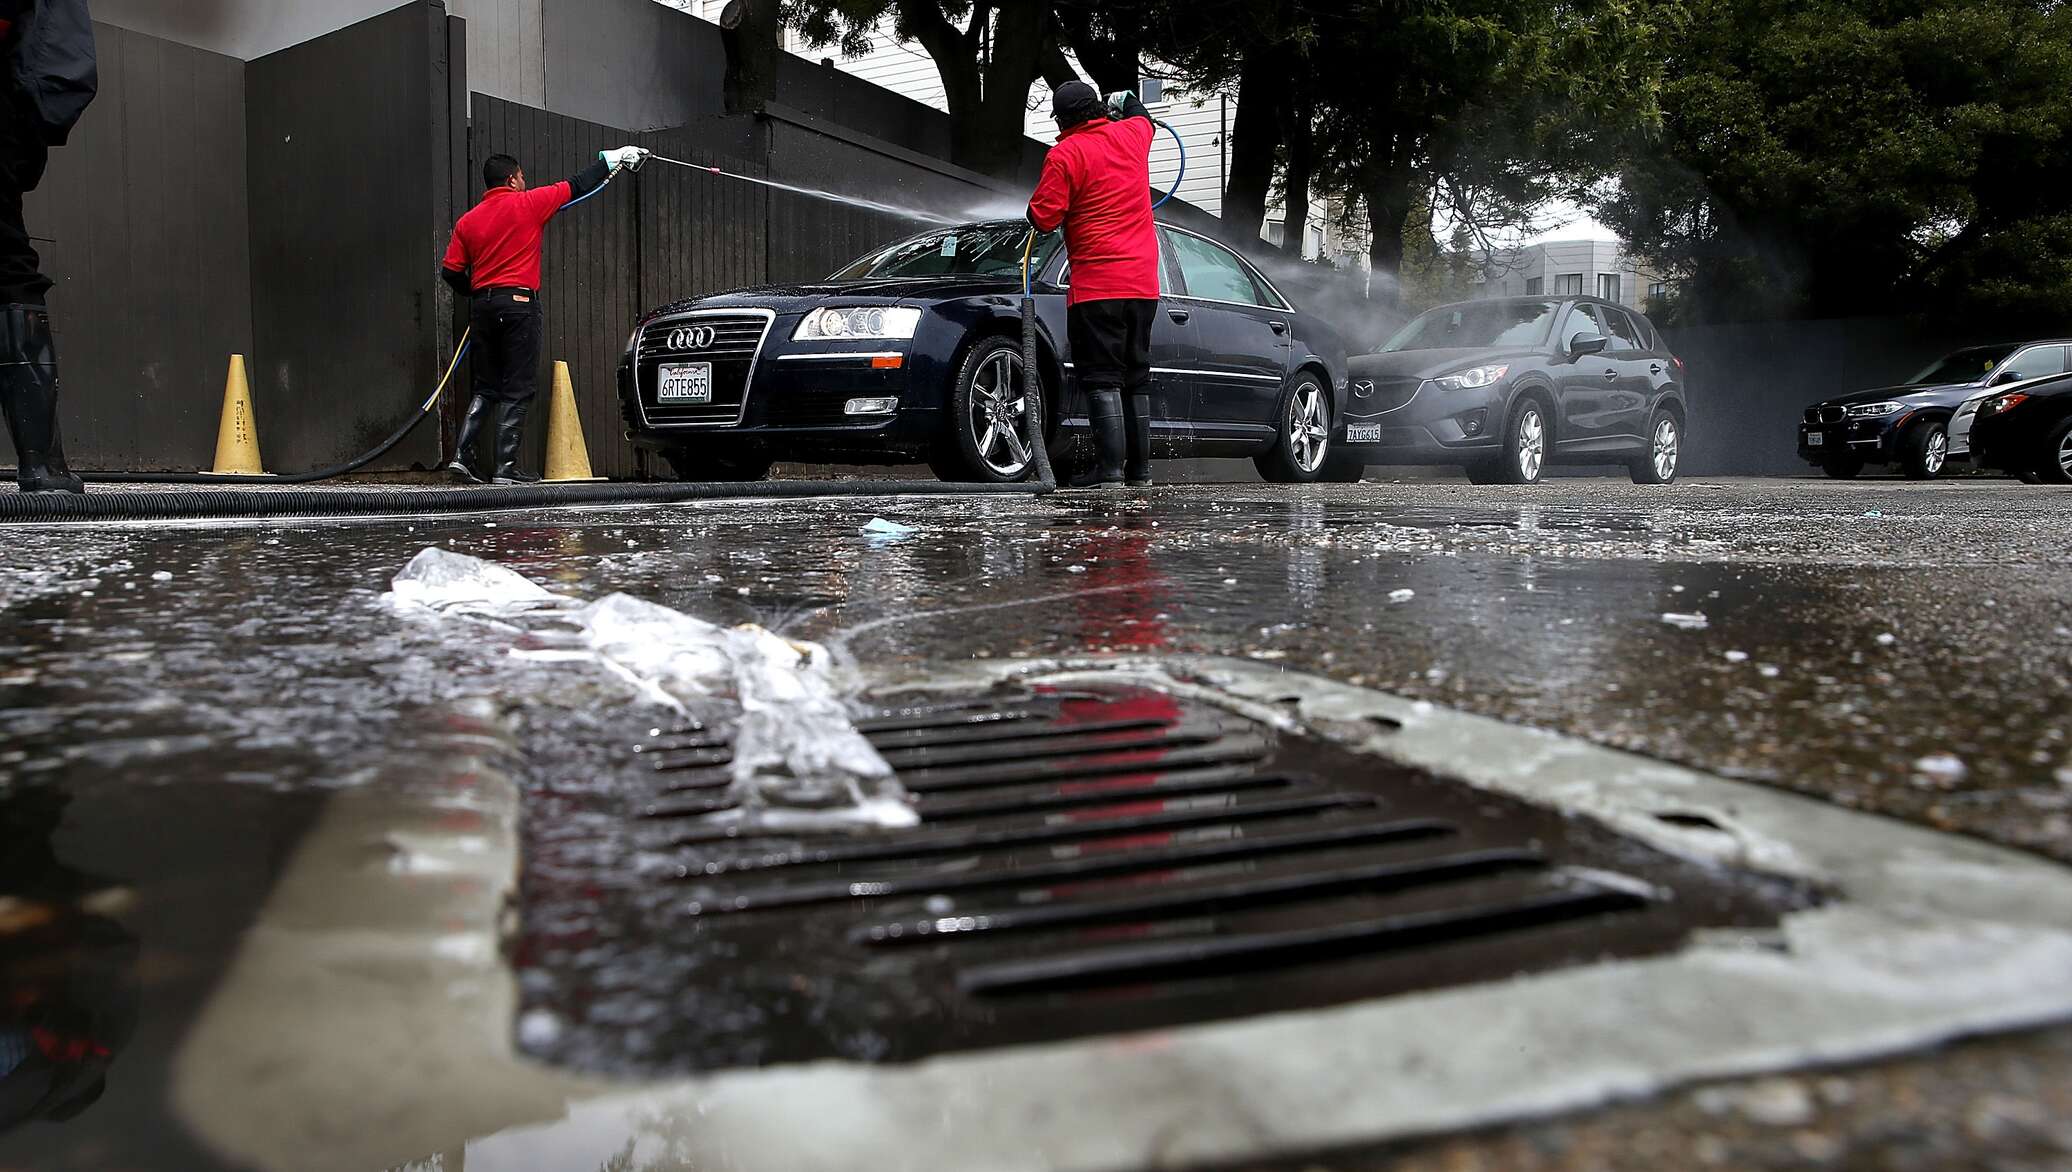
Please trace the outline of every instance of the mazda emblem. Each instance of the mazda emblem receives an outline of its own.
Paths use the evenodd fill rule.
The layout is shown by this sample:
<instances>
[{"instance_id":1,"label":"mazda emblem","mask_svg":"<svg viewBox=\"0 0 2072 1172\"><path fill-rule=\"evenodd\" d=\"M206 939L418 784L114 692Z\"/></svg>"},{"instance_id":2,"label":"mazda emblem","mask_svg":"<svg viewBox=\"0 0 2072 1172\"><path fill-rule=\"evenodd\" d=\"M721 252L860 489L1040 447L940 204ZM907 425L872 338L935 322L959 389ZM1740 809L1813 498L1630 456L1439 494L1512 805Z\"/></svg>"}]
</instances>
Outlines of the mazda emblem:
<instances>
[{"instance_id":1,"label":"mazda emblem","mask_svg":"<svg viewBox=\"0 0 2072 1172\"><path fill-rule=\"evenodd\" d=\"M714 345L717 339L717 329L712 326L685 326L672 329L667 338L668 349L682 351L709 349Z\"/></svg>"},{"instance_id":2,"label":"mazda emblem","mask_svg":"<svg viewBox=\"0 0 2072 1172\"><path fill-rule=\"evenodd\" d=\"M1353 383L1352 388L1356 396L1363 398L1370 397L1374 394L1376 387L1373 381L1362 380Z\"/></svg>"}]
</instances>

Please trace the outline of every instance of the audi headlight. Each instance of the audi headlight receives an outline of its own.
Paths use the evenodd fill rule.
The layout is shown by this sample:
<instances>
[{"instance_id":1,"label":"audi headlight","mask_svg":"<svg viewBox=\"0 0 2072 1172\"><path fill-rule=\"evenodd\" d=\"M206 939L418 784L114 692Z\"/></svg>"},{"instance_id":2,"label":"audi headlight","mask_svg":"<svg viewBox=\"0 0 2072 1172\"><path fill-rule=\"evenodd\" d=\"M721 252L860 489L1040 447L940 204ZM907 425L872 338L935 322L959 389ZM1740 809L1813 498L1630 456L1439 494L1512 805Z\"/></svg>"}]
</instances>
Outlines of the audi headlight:
<instances>
[{"instance_id":1,"label":"audi headlight","mask_svg":"<svg viewBox=\"0 0 2072 1172\"><path fill-rule=\"evenodd\" d=\"M1878 402L1847 407L1847 415L1852 418L1872 418L1888 416L1906 409L1904 404L1892 401Z\"/></svg>"},{"instance_id":2,"label":"audi headlight","mask_svg":"<svg viewBox=\"0 0 2072 1172\"><path fill-rule=\"evenodd\" d=\"M912 340L921 318L921 309L915 308L865 306L861 307L829 307L816 310L804 317L793 336L793 341L877 340Z\"/></svg>"},{"instance_id":3,"label":"audi headlight","mask_svg":"<svg viewBox=\"0 0 2072 1172\"><path fill-rule=\"evenodd\" d=\"M1479 389L1491 386L1508 375L1509 365L1488 365L1433 379L1435 385L1445 390Z\"/></svg>"}]
</instances>

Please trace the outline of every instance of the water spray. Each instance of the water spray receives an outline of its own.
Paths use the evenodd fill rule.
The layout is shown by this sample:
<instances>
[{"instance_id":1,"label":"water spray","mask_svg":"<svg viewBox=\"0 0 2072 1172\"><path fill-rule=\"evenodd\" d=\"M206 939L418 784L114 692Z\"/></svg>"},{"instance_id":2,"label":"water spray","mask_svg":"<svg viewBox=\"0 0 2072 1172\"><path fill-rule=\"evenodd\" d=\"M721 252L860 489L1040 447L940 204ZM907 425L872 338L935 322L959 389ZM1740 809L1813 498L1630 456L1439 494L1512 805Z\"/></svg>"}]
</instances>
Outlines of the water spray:
<instances>
[{"instance_id":1,"label":"water spray","mask_svg":"<svg viewBox=\"0 0 2072 1172\"><path fill-rule=\"evenodd\" d=\"M650 161L758 185L770 189L841 204L890 216L938 225L949 225L961 222L959 218L903 208L857 197L726 171L718 166L702 165L651 154Z\"/></svg>"}]
</instances>

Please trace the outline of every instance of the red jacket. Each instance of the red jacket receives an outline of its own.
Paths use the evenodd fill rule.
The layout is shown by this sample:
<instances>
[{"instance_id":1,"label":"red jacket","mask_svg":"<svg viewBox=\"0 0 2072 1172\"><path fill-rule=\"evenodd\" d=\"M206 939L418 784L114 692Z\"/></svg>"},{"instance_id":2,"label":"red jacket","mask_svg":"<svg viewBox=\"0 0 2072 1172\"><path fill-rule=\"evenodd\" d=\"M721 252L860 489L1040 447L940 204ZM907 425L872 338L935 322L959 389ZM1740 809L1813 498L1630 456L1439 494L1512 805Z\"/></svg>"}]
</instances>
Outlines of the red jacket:
<instances>
[{"instance_id":1,"label":"red jacket","mask_svg":"<svg viewBox=\"0 0 2072 1172\"><path fill-rule=\"evenodd\" d=\"M573 186L565 181L521 192L499 187L488 191L479 204L459 219L443 263L450 272L469 271L474 289L509 288L538 289L541 283L542 245L547 224L573 197Z\"/></svg>"},{"instance_id":2,"label":"red jacket","mask_svg":"<svg viewBox=\"0 0 2072 1172\"><path fill-rule=\"evenodd\" d=\"M1029 219L1040 229L1051 232L1063 223L1072 270L1068 304L1117 299L1157 299L1161 291L1160 257L1150 195L1149 152L1157 130L1148 118L1132 117L1116 122L1098 118L1066 131L1048 154L1040 181L1029 206Z\"/></svg>"}]
</instances>

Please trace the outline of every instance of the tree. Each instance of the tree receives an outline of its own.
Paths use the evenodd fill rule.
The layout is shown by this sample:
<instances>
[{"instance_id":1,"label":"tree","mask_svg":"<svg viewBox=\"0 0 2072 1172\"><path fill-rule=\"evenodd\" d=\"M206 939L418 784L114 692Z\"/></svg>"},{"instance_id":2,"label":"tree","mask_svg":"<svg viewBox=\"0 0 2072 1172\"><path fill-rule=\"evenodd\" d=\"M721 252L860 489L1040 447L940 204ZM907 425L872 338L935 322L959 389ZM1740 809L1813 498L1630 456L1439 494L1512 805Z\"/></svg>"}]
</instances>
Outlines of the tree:
<instances>
[{"instance_id":1,"label":"tree","mask_svg":"<svg viewBox=\"0 0 2072 1172\"><path fill-rule=\"evenodd\" d=\"M776 97L777 76L781 59L782 0L731 0L723 10L719 21L727 61L724 82L724 109L731 114L759 112Z\"/></svg>"},{"instance_id":2,"label":"tree","mask_svg":"<svg viewBox=\"0 0 2072 1172\"><path fill-rule=\"evenodd\" d=\"M943 83L951 122L951 161L985 174L1012 178L1021 161L1029 92L1039 77L1057 85L1073 78L1060 47L1060 29L1051 5L1041 0L788 0L786 19L816 49L838 44L852 55L867 51L870 32L889 18L897 38L919 43L934 61Z\"/></svg>"},{"instance_id":3,"label":"tree","mask_svg":"<svg viewBox=\"0 0 2072 1172\"><path fill-rule=\"evenodd\" d=\"M1917 312L1952 318L1991 316L2058 327L2072 310L2072 42L2072 14L2050 0L1691 0L1687 16L1665 30L1669 73L1660 135L1635 141L1616 193L1599 212L1642 253L1682 280L1678 316L1713 320Z\"/></svg>"},{"instance_id":4,"label":"tree","mask_svg":"<svg viewBox=\"0 0 2072 1172\"><path fill-rule=\"evenodd\" d=\"M1357 194L1366 213L1378 289L1395 290L1413 218L1436 204L1478 238L1492 225L1519 224L1548 199L1580 194L1612 167L1611 148L1628 132L1653 121L1660 82L1648 0L1579 0L1551 5L1538 0L1395 0L1319 22L1317 74L1329 80L1316 124L1319 173L1328 187Z\"/></svg>"}]
</instances>

